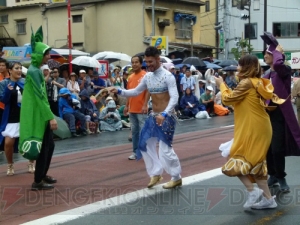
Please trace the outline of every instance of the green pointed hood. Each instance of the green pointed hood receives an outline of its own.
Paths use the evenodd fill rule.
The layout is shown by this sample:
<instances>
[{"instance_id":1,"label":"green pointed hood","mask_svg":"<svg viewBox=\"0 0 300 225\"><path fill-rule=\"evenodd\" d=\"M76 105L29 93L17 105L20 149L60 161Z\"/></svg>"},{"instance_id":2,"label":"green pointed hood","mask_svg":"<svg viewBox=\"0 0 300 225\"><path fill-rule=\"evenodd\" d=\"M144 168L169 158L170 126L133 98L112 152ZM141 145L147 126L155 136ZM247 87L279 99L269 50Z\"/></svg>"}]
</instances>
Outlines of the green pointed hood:
<instances>
[{"instance_id":1,"label":"green pointed hood","mask_svg":"<svg viewBox=\"0 0 300 225\"><path fill-rule=\"evenodd\" d=\"M32 29L31 43L32 51L31 60L31 64L34 66L39 68L41 66L42 62L45 52L51 49L49 46L43 43L43 36L42 25L37 31L34 35L33 31Z\"/></svg>"}]
</instances>

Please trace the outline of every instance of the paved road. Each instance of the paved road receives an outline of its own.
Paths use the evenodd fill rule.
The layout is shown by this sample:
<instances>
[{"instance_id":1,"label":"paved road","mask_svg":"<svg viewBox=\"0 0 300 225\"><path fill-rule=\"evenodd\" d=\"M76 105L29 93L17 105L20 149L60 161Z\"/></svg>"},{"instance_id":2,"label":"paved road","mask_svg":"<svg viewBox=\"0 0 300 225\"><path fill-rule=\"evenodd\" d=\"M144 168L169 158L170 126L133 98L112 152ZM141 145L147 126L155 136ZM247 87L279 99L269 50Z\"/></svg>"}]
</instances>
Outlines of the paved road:
<instances>
[{"instance_id":1,"label":"paved road","mask_svg":"<svg viewBox=\"0 0 300 225\"><path fill-rule=\"evenodd\" d=\"M143 189L149 181L142 161L137 162L126 160L131 151L131 144L127 139L129 131L125 130L119 132L105 133L78 138L56 141L56 149L50 171L59 181L52 192L33 192L29 191L32 175L26 172L26 161L16 154L16 176L10 177L5 176L6 162L0 155L0 180L1 188L0 221L1 225L10 224L20 224L53 214L70 210L92 203L118 196L125 193ZM89 216L66 223L73 224L182 224L299 224L299 216L300 192L297 179L293 179L299 175L299 158L287 158L288 181L292 188L292 192L284 196L278 194L279 208L275 210L254 211L244 212L242 206L244 199L243 188L235 178L220 176L203 181L184 186L179 189L160 193L137 200L129 204L112 207L108 210L100 211ZM187 177L220 167L225 163L218 150L219 144L229 140L233 135L233 115L223 117L217 117L207 120L189 120L181 122L177 127L174 143L174 147L181 161L183 171L182 176ZM168 175L164 174L165 182L169 179ZM98 190L104 191L99 195ZM274 194L278 193L274 189Z\"/></svg>"},{"instance_id":2,"label":"paved road","mask_svg":"<svg viewBox=\"0 0 300 225\"><path fill-rule=\"evenodd\" d=\"M62 140L55 141L56 146L55 150L54 155L59 155L66 154L88 150L126 144L129 143L128 140L129 131L130 130L126 129L121 131L115 132L104 132L99 135L90 135L85 137L81 137ZM233 124L233 114L228 116L220 117L216 117L209 119L204 120L196 119L180 121L177 125L175 135L190 132L210 129ZM14 162L20 161L24 161L24 158L18 154L14 154ZM0 165L6 164L6 160L3 154L0 157ZM129 151L128 156L131 155Z\"/></svg>"},{"instance_id":3,"label":"paved road","mask_svg":"<svg viewBox=\"0 0 300 225\"><path fill-rule=\"evenodd\" d=\"M240 183L237 178L229 178L223 175L190 185L185 185L179 189L163 192L149 197L141 198L136 201L110 208L79 219L64 223L64 225L101 224L119 225L120 224L141 225L139 224L148 225L158 224L171 225L177 224L196 225L200 224L209 225L219 225L223 224L234 225L248 224L255 225L281 225L288 224L295 225L300 223L300 194L299 179L292 179L297 177L300 171L300 167L294 165L299 165L300 159L296 157L289 157L287 160L287 165L288 181L291 187L291 192L287 194L281 194L277 187L271 190L273 195L277 195L278 208L265 210L251 210L245 211L242 206L246 199L244 188Z\"/></svg>"}]
</instances>

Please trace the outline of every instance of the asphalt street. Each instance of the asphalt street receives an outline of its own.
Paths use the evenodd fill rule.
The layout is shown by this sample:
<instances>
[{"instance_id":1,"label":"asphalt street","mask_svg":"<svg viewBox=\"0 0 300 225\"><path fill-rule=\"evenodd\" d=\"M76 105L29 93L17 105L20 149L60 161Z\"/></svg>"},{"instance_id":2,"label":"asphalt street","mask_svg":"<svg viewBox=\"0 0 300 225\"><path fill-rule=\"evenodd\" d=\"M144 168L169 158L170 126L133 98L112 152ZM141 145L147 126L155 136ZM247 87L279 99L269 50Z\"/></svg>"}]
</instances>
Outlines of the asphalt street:
<instances>
[{"instance_id":1,"label":"asphalt street","mask_svg":"<svg viewBox=\"0 0 300 225\"><path fill-rule=\"evenodd\" d=\"M97 135L90 135L82 137L73 138L55 141L55 150L54 155L68 154L74 152L103 148L111 146L121 145L129 143L128 138L130 131L129 129L123 129L125 130L114 132L103 132ZM227 115L229 116L215 117L208 119L195 119L180 121L178 121L175 134L179 134L189 132L204 130L221 127L224 126L233 125L234 122L233 115ZM14 154L14 161L16 162L25 160L22 156L18 154ZM6 164L6 160L4 154L0 154L0 165Z\"/></svg>"},{"instance_id":2,"label":"asphalt street","mask_svg":"<svg viewBox=\"0 0 300 225\"><path fill-rule=\"evenodd\" d=\"M184 185L180 188L156 194L157 195L141 198L131 203L116 206L98 212L63 224L67 225L98 224L121 225L119 224L130 225L151 225L155 224L174 225L180 224L193 225L195 224L220 225L224 224L233 225L247 224L252 225L267 225L300 224L300 193L299 178L300 168L299 166L300 158L290 156L287 160L287 179L292 192L284 194L279 191L278 187L271 189L273 195L276 195L276 200L278 204L278 208L274 209L260 210L244 210L243 205L246 199L245 190L237 178L230 178L223 175L190 185Z\"/></svg>"}]
</instances>

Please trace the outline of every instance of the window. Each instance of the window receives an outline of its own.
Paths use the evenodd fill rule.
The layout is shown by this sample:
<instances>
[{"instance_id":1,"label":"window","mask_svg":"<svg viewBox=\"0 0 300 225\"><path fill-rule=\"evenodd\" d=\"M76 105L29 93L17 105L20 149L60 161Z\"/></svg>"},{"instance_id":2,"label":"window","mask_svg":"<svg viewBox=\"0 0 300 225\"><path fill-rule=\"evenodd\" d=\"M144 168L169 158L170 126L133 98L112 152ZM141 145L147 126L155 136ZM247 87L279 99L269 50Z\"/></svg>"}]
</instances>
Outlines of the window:
<instances>
[{"instance_id":1,"label":"window","mask_svg":"<svg viewBox=\"0 0 300 225\"><path fill-rule=\"evenodd\" d=\"M8 22L8 15L0 15L0 23L3 24L7 24Z\"/></svg>"},{"instance_id":2,"label":"window","mask_svg":"<svg viewBox=\"0 0 300 225\"><path fill-rule=\"evenodd\" d=\"M183 18L181 18L176 24L176 38L190 39L191 37L191 20Z\"/></svg>"},{"instance_id":3,"label":"window","mask_svg":"<svg viewBox=\"0 0 300 225\"><path fill-rule=\"evenodd\" d=\"M77 48L83 48L83 43L81 42L79 43L73 43L73 47L76 49Z\"/></svg>"},{"instance_id":4,"label":"window","mask_svg":"<svg viewBox=\"0 0 300 225\"><path fill-rule=\"evenodd\" d=\"M257 24L255 23L250 23L245 24L245 29L244 34L245 32L245 38L253 39L257 39Z\"/></svg>"},{"instance_id":5,"label":"window","mask_svg":"<svg viewBox=\"0 0 300 225\"><path fill-rule=\"evenodd\" d=\"M73 22L74 23L81 23L82 21L82 15L74 15L72 16Z\"/></svg>"},{"instance_id":6,"label":"window","mask_svg":"<svg viewBox=\"0 0 300 225\"><path fill-rule=\"evenodd\" d=\"M18 20L17 22L16 20L17 30L17 34L26 34L26 20Z\"/></svg>"},{"instance_id":7,"label":"window","mask_svg":"<svg viewBox=\"0 0 300 225\"><path fill-rule=\"evenodd\" d=\"M192 26L196 24L197 17L195 15L189 14L180 13L176 13L174 14L175 30L175 34L176 38L185 39L190 39L192 34Z\"/></svg>"},{"instance_id":8,"label":"window","mask_svg":"<svg viewBox=\"0 0 300 225\"><path fill-rule=\"evenodd\" d=\"M290 22L292 23L286 22L282 23L273 23L273 35L276 37L284 37L282 38L296 37L300 36L300 23Z\"/></svg>"},{"instance_id":9,"label":"window","mask_svg":"<svg viewBox=\"0 0 300 225\"><path fill-rule=\"evenodd\" d=\"M209 12L210 10L210 1L206 1L205 4L205 12Z\"/></svg>"}]
</instances>

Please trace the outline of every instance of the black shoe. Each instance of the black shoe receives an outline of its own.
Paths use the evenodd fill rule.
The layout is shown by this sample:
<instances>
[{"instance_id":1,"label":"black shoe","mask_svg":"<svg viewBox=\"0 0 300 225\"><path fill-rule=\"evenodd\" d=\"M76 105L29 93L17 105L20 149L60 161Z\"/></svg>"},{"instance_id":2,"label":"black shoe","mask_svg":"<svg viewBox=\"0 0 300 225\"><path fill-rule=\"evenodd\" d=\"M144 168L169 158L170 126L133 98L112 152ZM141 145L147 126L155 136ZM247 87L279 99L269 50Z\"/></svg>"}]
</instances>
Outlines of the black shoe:
<instances>
[{"instance_id":1,"label":"black shoe","mask_svg":"<svg viewBox=\"0 0 300 225\"><path fill-rule=\"evenodd\" d=\"M277 178L278 181L280 186L280 191L284 193L291 191L290 190L289 186L287 185L286 180L285 178Z\"/></svg>"},{"instance_id":2,"label":"black shoe","mask_svg":"<svg viewBox=\"0 0 300 225\"><path fill-rule=\"evenodd\" d=\"M53 189L54 187L53 185L46 183L43 181L42 181L39 183L34 182L32 185L31 190L33 191L42 190L46 190Z\"/></svg>"},{"instance_id":3,"label":"black shoe","mask_svg":"<svg viewBox=\"0 0 300 225\"><path fill-rule=\"evenodd\" d=\"M277 178L275 176L271 175L270 176L267 182L269 187L278 186L279 185L278 182Z\"/></svg>"},{"instance_id":4,"label":"black shoe","mask_svg":"<svg viewBox=\"0 0 300 225\"><path fill-rule=\"evenodd\" d=\"M73 132L72 135L72 137L79 137L80 135L75 132Z\"/></svg>"},{"instance_id":5,"label":"black shoe","mask_svg":"<svg viewBox=\"0 0 300 225\"><path fill-rule=\"evenodd\" d=\"M48 184L53 184L57 182L57 180L50 176L47 176L42 180Z\"/></svg>"},{"instance_id":6,"label":"black shoe","mask_svg":"<svg viewBox=\"0 0 300 225\"><path fill-rule=\"evenodd\" d=\"M87 132L86 131L82 131L81 133L83 136L87 136Z\"/></svg>"}]
</instances>

